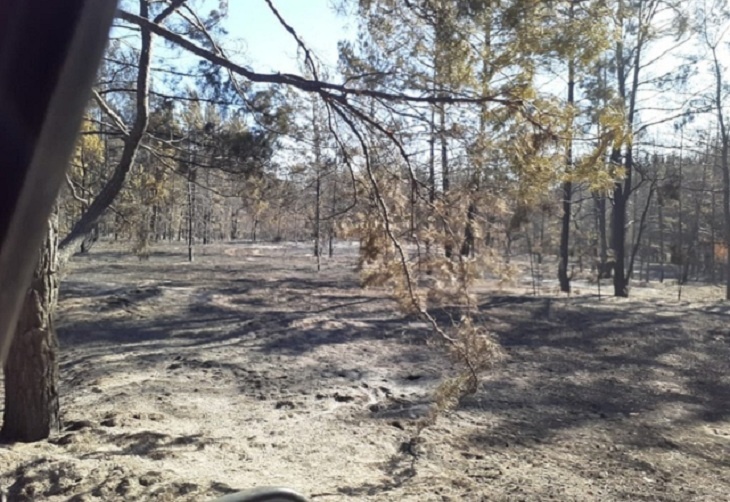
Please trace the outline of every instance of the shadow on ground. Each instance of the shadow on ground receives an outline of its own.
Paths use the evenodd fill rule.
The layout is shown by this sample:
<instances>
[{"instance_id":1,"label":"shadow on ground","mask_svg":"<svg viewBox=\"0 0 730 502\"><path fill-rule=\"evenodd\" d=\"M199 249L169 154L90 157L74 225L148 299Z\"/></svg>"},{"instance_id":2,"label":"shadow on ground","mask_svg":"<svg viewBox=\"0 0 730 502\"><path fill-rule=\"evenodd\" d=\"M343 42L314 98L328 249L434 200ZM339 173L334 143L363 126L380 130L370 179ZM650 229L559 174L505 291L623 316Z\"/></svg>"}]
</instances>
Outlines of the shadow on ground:
<instances>
[{"instance_id":1,"label":"shadow on ground","mask_svg":"<svg viewBox=\"0 0 730 502\"><path fill-rule=\"evenodd\" d=\"M488 379L478 394L464 400L463 409L485 412L497 417L497 425L474 435L473 440L485 448L500 449L562 440L561 432L593 425L609 432L611 443L640 448L679 449L671 430L679 425L698 425L730 419L730 380L728 376L730 357L730 338L723 327L728 319L717 319L718 326L699 331L692 323L707 323L700 312L673 312L671 308L636 302L612 306L593 300L563 300L496 296L481 305L483 315L501 321L496 335L509 356L505 368ZM699 445L693 450L685 445L684 452L701 456L724 467L730 466L724 456L707 455L706 445Z\"/></svg>"}]
</instances>

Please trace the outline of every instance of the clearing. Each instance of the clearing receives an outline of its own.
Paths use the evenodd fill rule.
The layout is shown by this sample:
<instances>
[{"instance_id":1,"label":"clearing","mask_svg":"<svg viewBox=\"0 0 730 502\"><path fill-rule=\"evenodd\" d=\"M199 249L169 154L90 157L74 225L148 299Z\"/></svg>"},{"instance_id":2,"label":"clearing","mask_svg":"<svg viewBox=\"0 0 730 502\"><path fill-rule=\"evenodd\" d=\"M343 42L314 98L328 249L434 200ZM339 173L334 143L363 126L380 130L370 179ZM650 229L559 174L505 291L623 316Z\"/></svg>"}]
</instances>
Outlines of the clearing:
<instances>
[{"instance_id":1,"label":"clearing","mask_svg":"<svg viewBox=\"0 0 730 502\"><path fill-rule=\"evenodd\" d=\"M281 484L295 488L315 501L711 501L730 500L730 370L729 308L719 288L692 286L676 301L676 287L655 284L632 290L633 299L598 298L587 283L575 297L527 296L529 281L498 291L484 284L479 295L484 321L504 345L507 356L484 380L479 392L423 433L421 442L409 443L415 420L428 410L427 396L450 365L424 342L425 325L396 313L384 290L360 290L354 269L357 247L340 243L334 259L324 259L322 272L316 273L308 244L233 244L199 246L196 262L187 264L185 249L167 244L156 248L149 261L139 261L120 246L102 244L89 255L75 259L63 284L58 323L61 344L62 408L65 431L46 442L0 446L0 490L10 501L207 500L238 488Z\"/></svg>"}]
</instances>

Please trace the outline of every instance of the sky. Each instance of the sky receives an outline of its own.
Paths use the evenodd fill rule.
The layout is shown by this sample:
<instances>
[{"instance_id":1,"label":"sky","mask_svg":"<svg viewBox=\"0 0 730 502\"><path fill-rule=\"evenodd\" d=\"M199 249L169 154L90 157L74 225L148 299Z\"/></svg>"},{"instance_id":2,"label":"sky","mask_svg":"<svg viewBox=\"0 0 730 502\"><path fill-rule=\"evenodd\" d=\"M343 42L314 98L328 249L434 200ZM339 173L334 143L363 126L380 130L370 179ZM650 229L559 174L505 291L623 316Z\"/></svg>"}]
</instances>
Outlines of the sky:
<instances>
[{"instance_id":1,"label":"sky","mask_svg":"<svg viewBox=\"0 0 730 502\"><path fill-rule=\"evenodd\" d=\"M292 36L283 28L269 8L265 0L229 0L229 16L225 23L231 38L244 41L245 61L256 71L263 72L300 73L297 60L297 46ZM336 14L332 6L332 0L272 0L273 4L285 20L290 24L309 47L329 67L337 64L337 43L341 40L354 38L356 27L352 21ZM214 0L208 0L212 7L218 3Z\"/></svg>"}]
</instances>

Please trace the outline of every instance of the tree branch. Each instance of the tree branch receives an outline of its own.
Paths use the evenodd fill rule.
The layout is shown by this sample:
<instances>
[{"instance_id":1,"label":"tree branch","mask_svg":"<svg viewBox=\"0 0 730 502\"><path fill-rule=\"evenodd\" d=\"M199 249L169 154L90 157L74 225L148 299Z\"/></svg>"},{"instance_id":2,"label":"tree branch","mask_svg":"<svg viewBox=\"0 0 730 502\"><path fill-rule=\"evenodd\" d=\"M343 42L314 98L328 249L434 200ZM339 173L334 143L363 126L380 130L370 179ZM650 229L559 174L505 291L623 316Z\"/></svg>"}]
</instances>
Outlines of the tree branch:
<instances>
[{"instance_id":1,"label":"tree branch","mask_svg":"<svg viewBox=\"0 0 730 502\"><path fill-rule=\"evenodd\" d=\"M93 90L92 93L93 98L104 113L111 118L114 124L125 136L129 136L129 129L119 115L104 99L97 90Z\"/></svg>"},{"instance_id":2,"label":"tree branch","mask_svg":"<svg viewBox=\"0 0 730 502\"><path fill-rule=\"evenodd\" d=\"M199 57L229 70L255 83L265 83L291 86L306 92L313 92L321 94L328 94L336 98L345 99L349 96L369 97L391 101L430 103L463 104L472 104L489 102L513 107L521 105L524 101L515 97L495 95L483 96L462 96L435 94L416 95L405 93L393 93L374 90L350 87L345 85L305 78L298 75L282 73L270 74L256 72L235 63L227 58L210 51L198 45L184 37L156 24L145 18L120 9L116 12L119 18L147 29L152 32L185 49Z\"/></svg>"}]
</instances>

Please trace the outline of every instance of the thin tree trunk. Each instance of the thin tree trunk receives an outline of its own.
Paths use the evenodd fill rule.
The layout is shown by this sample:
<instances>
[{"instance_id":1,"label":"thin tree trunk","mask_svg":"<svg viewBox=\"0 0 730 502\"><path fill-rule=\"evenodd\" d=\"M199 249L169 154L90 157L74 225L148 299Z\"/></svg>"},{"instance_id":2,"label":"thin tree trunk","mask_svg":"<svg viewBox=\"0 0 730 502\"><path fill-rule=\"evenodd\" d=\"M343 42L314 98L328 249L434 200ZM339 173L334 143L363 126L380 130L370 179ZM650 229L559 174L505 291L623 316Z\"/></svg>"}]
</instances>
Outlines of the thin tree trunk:
<instances>
[{"instance_id":1,"label":"thin tree trunk","mask_svg":"<svg viewBox=\"0 0 730 502\"><path fill-rule=\"evenodd\" d=\"M730 151L730 135L728 131L722 106L723 102L723 91L722 70L717 55L715 47L712 47L713 60L715 73L715 105L719 127L721 147L720 165L722 173L723 183L723 210L724 224L723 226L726 255L725 270L725 299L730 301L730 161L729 157Z\"/></svg>"},{"instance_id":2,"label":"thin tree trunk","mask_svg":"<svg viewBox=\"0 0 730 502\"><path fill-rule=\"evenodd\" d=\"M567 181L563 183L563 201L562 208L563 212L561 222L560 254L558 268L558 278L561 292L570 293L571 289L570 282L571 279L568 273L569 257L570 224L572 207L572 182Z\"/></svg>"},{"instance_id":3,"label":"thin tree trunk","mask_svg":"<svg viewBox=\"0 0 730 502\"><path fill-rule=\"evenodd\" d=\"M320 247L321 235L321 180L319 170L317 167L317 171L315 183L315 207L314 242L314 256L318 258L320 257L321 253ZM319 258L318 260L318 271L319 269Z\"/></svg>"},{"instance_id":4,"label":"thin tree trunk","mask_svg":"<svg viewBox=\"0 0 730 502\"><path fill-rule=\"evenodd\" d=\"M314 133L314 143L315 177L315 211L314 234L314 247L313 251L316 258L317 271L321 271L321 186L322 166L321 143L321 139L319 127L319 123L317 119L317 110L313 101L312 118Z\"/></svg>"},{"instance_id":5,"label":"thin tree trunk","mask_svg":"<svg viewBox=\"0 0 730 502\"><path fill-rule=\"evenodd\" d=\"M190 166L188 174L187 194L188 202L187 229L188 259L190 263L194 260L194 229L195 207L195 169Z\"/></svg>"},{"instance_id":6,"label":"thin tree trunk","mask_svg":"<svg viewBox=\"0 0 730 502\"><path fill-rule=\"evenodd\" d=\"M629 147L626 155L625 166L626 176L625 180L617 182L614 191L614 200L612 236L614 255L615 260L613 281L614 285L614 296L621 297L628 297L628 279L626 275L626 218L627 204L631 182L631 151ZM620 155L620 151L616 150L612 156L612 161L617 165L621 163Z\"/></svg>"},{"instance_id":7,"label":"thin tree trunk","mask_svg":"<svg viewBox=\"0 0 730 502\"><path fill-rule=\"evenodd\" d=\"M334 253L335 225L335 217L337 210L337 177L338 173L337 164L335 161L333 172L333 177L331 195L331 210L328 231L328 254L331 259ZM414 219L414 211L415 205L414 194L412 191L411 222L411 235L413 235L414 229L413 225Z\"/></svg>"},{"instance_id":8,"label":"thin tree trunk","mask_svg":"<svg viewBox=\"0 0 730 502\"><path fill-rule=\"evenodd\" d=\"M429 125L429 147L428 180L429 210L429 216L432 216L436 197L435 157L435 112L434 105L431 105ZM430 236L426 238L425 246L428 259L430 259L432 238ZM430 225L429 226L429 230L431 230ZM427 215L427 221L429 219Z\"/></svg>"},{"instance_id":9,"label":"thin tree trunk","mask_svg":"<svg viewBox=\"0 0 730 502\"><path fill-rule=\"evenodd\" d=\"M472 191L467 209L467 220L461 252L462 256L474 257L476 253L476 247L475 222L478 210L476 198L480 188L484 167L484 159L487 153L480 150L476 165L475 172L471 173L470 179ZM484 7L487 13L484 17L485 21L484 27L484 45L482 53L481 83L483 96L489 94L492 77L492 61L491 57L492 29L491 2L487 1ZM488 106L483 102L480 106L479 127L479 139L486 138L486 130ZM491 246L488 237L484 240L487 246Z\"/></svg>"},{"instance_id":10,"label":"thin tree trunk","mask_svg":"<svg viewBox=\"0 0 730 502\"><path fill-rule=\"evenodd\" d=\"M464 232L464 238L460 252L461 255L465 257L473 257L475 253L475 242L474 221L476 217L477 207L475 202L472 197L467 208L467 219Z\"/></svg>"},{"instance_id":11,"label":"thin tree trunk","mask_svg":"<svg viewBox=\"0 0 730 502\"><path fill-rule=\"evenodd\" d=\"M678 284L685 284L685 278L683 275L684 264L687 259L687 254L684 245L684 216L682 200L683 166L683 131L682 131L680 144L678 172L679 179L678 192L678 225L677 246L679 257L678 263L677 278Z\"/></svg>"},{"instance_id":12,"label":"thin tree trunk","mask_svg":"<svg viewBox=\"0 0 730 502\"><path fill-rule=\"evenodd\" d=\"M441 168L442 166L442 188L444 201L448 207L448 196L450 189L450 169L448 159L448 144L446 134L446 105L441 105L440 116ZM449 225L448 209L446 209L444 225L445 236L444 253L447 258L453 257L452 231Z\"/></svg>"},{"instance_id":13,"label":"thin tree trunk","mask_svg":"<svg viewBox=\"0 0 730 502\"><path fill-rule=\"evenodd\" d=\"M660 278L660 282L664 283L665 275L665 268L664 270L665 261L664 228L663 195L660 194L658 198L657 208L658 212L659 238L659 256Z\"/></svg>"},{"instance_id":14,"label":"thin tree trunk","mask_svg":"<svg viewBox=\"0 0 730 502\"><path fill-rule=\"evenodd\" d=\"M651 201L656 188L654 183L652 182L649 188L645 205L637 224L635 221L636 230L627 268L626 277L626 283L628 284L632 277L633 273L635 260L640 250L642 236L646 226L646 222L650 207L651 207Z\"/></svg>"},{"instance_id":15,"label":"thin tree trunk","mask_svg":"<svg viewBox=\"0 0 730 502\"><path fill-rule=\"evenodd\" d=\"M569 256L570 226L571 221L573 186L569 177L563 184L562 223L561 227L560 250L560 256L558 268L558 278L561 292L570 293L571 288L570 283L571 279L568 274ZM574 103L575 71L575 63L572 58L568 64L568 106L572 107ZM572 172L573 162L572 138L569 138L566 153L566 176L570 177ZM570 9L570 21L572 22L574 15L574 2L571 0ZM573 134L571 129L568 134Z\"/></svg>"},{"instance_id":16,"label":"thin tree trunk","mask_svg":"<svg viewBox=\"0 0 730 502\"><path fill-rule=\"evenodd\" d=\"M598 278L607 278L610 274L610 269L608 265L608 243L606 217L606 196L602 194L594 194L595 207L598 232L598 250L599 254L598 273Z\"/></svg>"},{"instance_id":17,"label":"thin tree trunk","mask_svg":"<svg viewBox=\"0 0 730 502\"><path fill-rule=\"evenodd\" d=\"M710 247L709 268L710 282L715 285L717 281L716 272L716 224L715 226L716 218L716 178L715 174L718 166L718 157L713 153L713 164L709 171L710 181L709 179L710 191L710 218L709 222L710 238ZM716 146L712 146L712 150L716 149Z\"/></svg>"}]
</instances>

